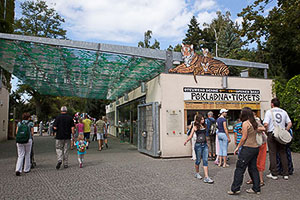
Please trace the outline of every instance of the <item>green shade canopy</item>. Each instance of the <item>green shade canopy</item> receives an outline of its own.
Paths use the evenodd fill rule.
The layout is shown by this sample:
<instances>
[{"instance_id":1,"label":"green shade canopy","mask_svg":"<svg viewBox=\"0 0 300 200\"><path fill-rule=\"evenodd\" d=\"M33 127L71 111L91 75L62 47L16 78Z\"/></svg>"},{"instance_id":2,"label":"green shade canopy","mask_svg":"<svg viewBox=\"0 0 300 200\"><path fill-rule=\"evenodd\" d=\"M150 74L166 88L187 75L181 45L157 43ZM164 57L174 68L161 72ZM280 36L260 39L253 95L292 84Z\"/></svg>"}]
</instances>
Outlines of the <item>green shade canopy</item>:
<instances>
[{"instance_id":1,"label":"green shade canopy","mask_svg":"<svg viewBox=\"0 0 300 200\"><path fill-rule=\"evenodd\" d=\"M143 82L150 80L165 70L165 61L162 59L142 57L138 55L127 55L120 53L105 52L101 51L100 44L93 44L98 45L98 50L93 50L93 48L77 48L70 46L59 46L54 43L60 40L53 39L53 44L45 44L32 41L12 40L0 38L0 66L2 67L42 94L60 96L74 96L86 98L101 99L115 99L136 88Z\"/></svg>"}]
</instances>

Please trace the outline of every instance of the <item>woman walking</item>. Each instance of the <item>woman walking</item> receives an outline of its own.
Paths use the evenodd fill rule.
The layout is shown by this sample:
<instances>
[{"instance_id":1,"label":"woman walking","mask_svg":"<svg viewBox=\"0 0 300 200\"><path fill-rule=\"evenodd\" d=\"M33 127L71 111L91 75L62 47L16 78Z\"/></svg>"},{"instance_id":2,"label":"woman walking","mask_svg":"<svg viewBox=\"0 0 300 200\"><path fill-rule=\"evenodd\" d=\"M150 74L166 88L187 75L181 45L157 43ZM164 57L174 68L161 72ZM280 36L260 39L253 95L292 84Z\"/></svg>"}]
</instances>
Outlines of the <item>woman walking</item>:
<instances>
[{"instance_id":1,"label":"woman walking","mask_svg":"<svg viewBox=\"0 0 300 200\"><path fill-rule=\"evenodd\" d=\"M263 126L259 126L254 117L253 113L251 109L247 107L244 107L241 112L242 129L242 137L239 144L234 151L234 154L236 154L241 146L243 146L238 156L238 160L236 164L236 168L234 174L234 180L232 184L231 189L228 194L232 195L240 193L240 188L242 184L245 171L248 166L248 171L252 181L253 181L253 188L246 190L247 193L260 194L260 184L259 173L257 169L257 157L259 152L259 148L256 139L256 135L258 131L261 132L266 130Z\"/></svg>"},{"instance_id":2,"label":"woman walking","mask_svg":"<svg viewBox=\"0 0 300 200\"><path fill-rule=\"evenodd\" d=\"M26 173L30 172L31 165L30 161L30 157L32 145L33 129L33 123L29 121L30 117L30 113L23 113L22 117L22 121L17 124L16 132L17 134L16 143L17 141L17 147L18 157L16 165L16 176L20 176L22 171L24 159L25 157L25 162L23 171Z\"/></svg>"},{"instance_id":3,"label":"woman walking","mask_svg":"<svg viewBox=\"0 0 300 200\"><path fill-rule=\"evenodd\" d=\"M230 143L231 142L228 131L226 122L226 118L228 110L224 109L221 109L220 112L220 116L217 120L218 132L217 132L219 143L219 161L218 166L221 167L222 165L222 158L223 160L223 167L229 167L229 165L227 163L227 155L228 143Z\"/></svg>"},{"instance_id":4,"label":"woman walking","mask_svg":"<svg viewBox=\"0 0 300 200\"><path fill-rule=\"evenodd\" d=\"M201 175L199 173L199 167L202 157L203 162L203 166L204 174L205 177L203 181L206 183L212 184L214 182L208 175L208 147L206 137L206 130L204 117L200 114L198 115L197 115L194 123L194 127L193 127L190 135L186 141L185 140L184 145L192 138L195 133L197 137L194 149L195 149L196 157L195 168L196 172L195 177L198 179L202 179Z\"/></svg>"}]
</instances>

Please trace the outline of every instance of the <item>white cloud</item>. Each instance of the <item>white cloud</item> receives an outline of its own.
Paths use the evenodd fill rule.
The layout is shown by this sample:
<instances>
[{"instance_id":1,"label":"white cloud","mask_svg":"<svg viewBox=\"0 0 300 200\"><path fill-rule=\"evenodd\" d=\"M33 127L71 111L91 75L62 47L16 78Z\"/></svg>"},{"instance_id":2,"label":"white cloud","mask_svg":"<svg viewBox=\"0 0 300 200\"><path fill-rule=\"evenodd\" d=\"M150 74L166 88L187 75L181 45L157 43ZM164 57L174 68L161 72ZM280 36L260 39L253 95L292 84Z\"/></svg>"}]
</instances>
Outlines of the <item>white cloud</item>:
<instances>
[{"instance_id":1,"label":"white cloud","mask_svg":"<svg viewBox=\"0 0 300 200\"><path fill-rule=\"evenodd\" d=\"M213 12L204 11L206 12L201 12L196 16L197 20L199 23L201 28L203 28L203 24L205 23L209 24L213 19L217 17L216 12L217 11L211 11Z\"/></svg>"},{"instance_id":2,"label":"white cloud","mask_svg":"<svg viewBox=\"0 0 300 200\"><path fill-rule=\"evenodd\" d=\"M214 0L196 0L195 2L195 6L196 10L205 10L214 9L216 6L216 1Z\"/></svg>"},{"instance_id":3,"label":"white cloud","mask_svg":"<svg viewBox=\"0 0 300 200\"><path fill-rule=\"evenodd\" d=\"M242 26L243 18L244 17L239 17L235 19L235 23L236 23L241 27Z\"/></svg>"},{"instance_id":4,"label":"white cloud","mask_svg":"<svg viewBox=\"0 0 300 200\"><path fill-rule=\"evenodd\" d=\"M58 0L47 0L50 5L54 6L58 13L64 17L66 22L65 27L68 33L73 37L69 39L82 40L102 40L130 43L135 43L143 39L144 32L151 29L153 33L153 37L159 40L178 40L179 43L184 37L187 25L194 14L201 25L205 22L210 22L213 18L218 8L215 0L197 0L193 1L187 0L130 0L70 0L66 1Z\"/></svg>"}]
</instances>

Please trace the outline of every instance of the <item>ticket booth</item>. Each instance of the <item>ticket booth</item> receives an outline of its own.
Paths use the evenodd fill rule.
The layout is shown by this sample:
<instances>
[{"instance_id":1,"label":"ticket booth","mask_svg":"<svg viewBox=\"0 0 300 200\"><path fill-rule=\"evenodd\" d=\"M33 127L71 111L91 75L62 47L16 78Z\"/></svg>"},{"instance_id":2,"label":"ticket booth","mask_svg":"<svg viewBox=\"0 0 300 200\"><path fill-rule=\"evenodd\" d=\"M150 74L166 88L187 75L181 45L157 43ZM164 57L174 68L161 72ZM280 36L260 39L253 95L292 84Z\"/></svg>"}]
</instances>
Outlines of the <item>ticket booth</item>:
<instances>
[{"instance_id":1,"label":"ticket booth","mask_svg":"<svg viewBox=\"0 0 300 200\"><path fill-rule=\"evenodd\" d=\"M118 105L113 102L111 106L107 106L107 113L115 112L120 107L128 102L144 97L144 101L139 104L137 110L142 109L136 123L140 124L137 131L138 137L138 142L142 143L140 151L149 155L156 157L178 157L191 156L191 144L184 146L183 144L187 137L187 127L193 119L196 112L201 113L207 116L207 112L212 111L216 119L221 108L225 108L229 110L227 119L229 132L232 141L234 140L233 127L240 114L242 107L249 107L255 111L262 119L265 113L270 107L270 101L272 98L272 80L268 79L233 77L227 77L227 85L225 89L223 77L217 76L197 76L198 84L194 80L193 75L189 74L173 74L163 73L146 83L147 91L142 91L140 87L128 93L128 101L122 97L118 99ZM230 142L228 152L232 153L235 147L234 142Z\"/></svg>"}]
</instances>

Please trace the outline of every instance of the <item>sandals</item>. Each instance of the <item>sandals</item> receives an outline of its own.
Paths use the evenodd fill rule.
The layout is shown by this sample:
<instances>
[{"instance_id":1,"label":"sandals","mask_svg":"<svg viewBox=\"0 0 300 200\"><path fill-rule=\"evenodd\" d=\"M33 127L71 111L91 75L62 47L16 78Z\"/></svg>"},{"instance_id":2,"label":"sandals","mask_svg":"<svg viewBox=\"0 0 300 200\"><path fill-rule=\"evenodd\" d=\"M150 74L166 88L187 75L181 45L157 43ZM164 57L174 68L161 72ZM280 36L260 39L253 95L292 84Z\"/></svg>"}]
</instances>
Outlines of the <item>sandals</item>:
<instances>
[{"instance_id":1,"label":"sandals","mask_svg":"<svg viewBox=\"0 0 300 200\"><path fill-rule=\"evenodd\" d=\"M227 164L222 166L224 167L222 168L228 168L230 166Z\"/></svg>"},{"instance_id":2,"label":"sandals","mask_svg":"<svg viewBox=\"0 0 300 200\"><path fill-rule=\"evenodd\" d=\"M247 181L246 184L253 184L253 181L251 179ZM264 182L260 182L260 187L266 186L265 185L265 183Z\"/></svg>"}]
</instances>

